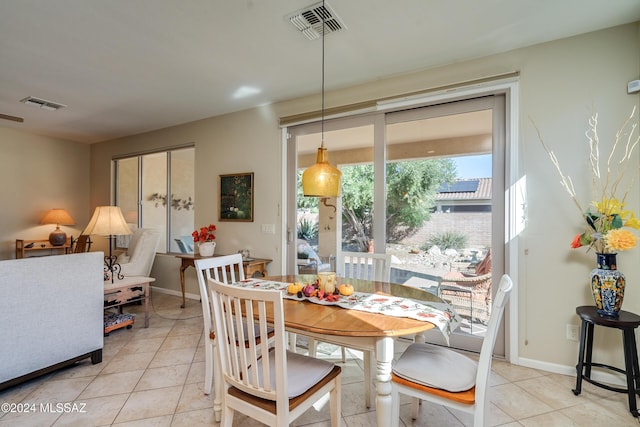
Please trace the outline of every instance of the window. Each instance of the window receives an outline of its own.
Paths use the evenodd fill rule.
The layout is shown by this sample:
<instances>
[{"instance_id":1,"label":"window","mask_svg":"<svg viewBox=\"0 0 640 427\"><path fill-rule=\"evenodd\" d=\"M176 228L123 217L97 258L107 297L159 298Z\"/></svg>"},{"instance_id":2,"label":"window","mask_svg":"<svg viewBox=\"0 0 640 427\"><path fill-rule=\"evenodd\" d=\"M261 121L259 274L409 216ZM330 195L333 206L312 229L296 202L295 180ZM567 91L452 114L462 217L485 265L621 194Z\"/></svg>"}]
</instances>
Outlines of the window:
<instances>
[{"instance_id":1,"label":"window","mask_svg":"<svg viewBox=\"0 0 640 427\"><path fill-rule=\"evenodd\" d=\"M161 231L161 240L157 251L163 253L180 251L177 241L184 237L189 237L194 229L194 172L195 148L191 146L164 151L120 158L115 160L115 204L120 207L128 224L133 228L154 228Z\"/></svg>"}]
</instances>

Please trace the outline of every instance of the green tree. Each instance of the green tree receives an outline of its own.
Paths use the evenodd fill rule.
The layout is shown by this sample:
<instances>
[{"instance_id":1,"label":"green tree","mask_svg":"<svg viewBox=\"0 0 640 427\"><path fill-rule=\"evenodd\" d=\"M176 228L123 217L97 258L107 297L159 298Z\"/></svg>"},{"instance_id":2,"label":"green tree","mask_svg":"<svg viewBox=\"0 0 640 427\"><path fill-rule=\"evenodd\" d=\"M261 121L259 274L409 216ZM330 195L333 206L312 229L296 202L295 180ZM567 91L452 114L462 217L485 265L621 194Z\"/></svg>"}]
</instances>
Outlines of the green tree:
<instances>
[{"instance_id":1,"label":"green tree","mask_svg":"<svg viewBox=\"0 0 640 427\"><path fill-rule=\"evenodd\" d=\"M409 234L429 219L431 211L435 204L438 189L443 182L452 183L456 176L455 164L449 159L430 159L425 160L394 162L387 163L386 206L386 214L387 240L393 241ZM372 234L373 202L373 164L343 167L342 198L344 225L343 236L357 244L361 251L367 251Z\"/></svg>"}]
</instances>

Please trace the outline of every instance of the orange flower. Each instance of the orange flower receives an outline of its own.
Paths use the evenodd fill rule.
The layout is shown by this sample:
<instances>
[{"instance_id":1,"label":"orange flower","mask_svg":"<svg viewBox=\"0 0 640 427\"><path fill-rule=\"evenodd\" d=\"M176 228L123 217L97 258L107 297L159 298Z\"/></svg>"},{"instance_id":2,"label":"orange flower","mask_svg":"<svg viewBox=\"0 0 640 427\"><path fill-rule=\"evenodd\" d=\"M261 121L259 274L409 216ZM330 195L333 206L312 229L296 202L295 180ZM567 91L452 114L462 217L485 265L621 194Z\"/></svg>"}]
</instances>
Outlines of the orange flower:
<instances>
[{"instance_id":1,"label":"orange flower","mask_svg":"<svg viewBox=\"0 0 640 427\"><path fill-rule=\"evenodd\" d=\"M582 246L581 241L580 243L581 238L581 234L579 233L580 234L576 234L571 244L571 248L578 248Z\"/></svg>"},{"instance_id":2,"label":"orange flower","mask_svg":"<svg viewBox=\"0 0 640 427\"><path fill-rule=\"evenodd\" d=\"M607 249L614 252L626 250L631 249L637 246L637 238L634 234L629 231L625 229L615 229L609 231L604 237L605 243Z\"/></svg>"}]
</instances>

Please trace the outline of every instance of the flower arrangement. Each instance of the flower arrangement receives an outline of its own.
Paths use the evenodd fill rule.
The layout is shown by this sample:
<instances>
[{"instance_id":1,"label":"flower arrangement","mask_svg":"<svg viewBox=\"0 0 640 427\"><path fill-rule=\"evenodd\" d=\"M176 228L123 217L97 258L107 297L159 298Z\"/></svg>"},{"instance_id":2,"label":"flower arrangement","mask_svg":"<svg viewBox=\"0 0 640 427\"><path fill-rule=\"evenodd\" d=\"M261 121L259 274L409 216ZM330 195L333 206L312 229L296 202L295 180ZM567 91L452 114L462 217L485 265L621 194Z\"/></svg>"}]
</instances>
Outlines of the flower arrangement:
<instances>
[{"instance_id":1,"label":"flower arrangement","mask_svg":"<svg viewBox=\"0 0 640 427\"><path fill-rule=\"evenodd\" d=\"M216 227L214 224L210 224L206 227L201 227L200 229L196 229L192 234L195 243L211 242L215 240L215 236L214 232L216 231Z\"/></svg>"},{"instance_id":2,"label":"flower arrangement","mask_svg":"<svg viewBox=\"0 0 640 427\"><path fill-rule=\"evenodd\" d=\"M640 222L633 211L624 209L626 197L629 190L635 182L639 168L632 167L633 174L628 189L622 193L622 198L617 197L616 194L631 160L633 151L640 142L640 136L635 135L637 124L630 124L635 112L635 106L632 113L625 121L617 133L611 150L606 161L606 170L601 174L600 161L599 140L597 132L598 114L593 114L589 121L589 129L585 132L590 148L589 160L592 174L592 183L595 199L587 209L583 209L577 197L571 177L564 174L561 169L557 158L544 142L537 127L538 137L560 175L562 186L569 194L574 203L580 211L584 224L584 230L573 238L571 248L586 246L587 250L593 249L598 253L614 253L635 248L638 242L637 236L628 229L640 229Z\"/></svg>"}]
</instances>

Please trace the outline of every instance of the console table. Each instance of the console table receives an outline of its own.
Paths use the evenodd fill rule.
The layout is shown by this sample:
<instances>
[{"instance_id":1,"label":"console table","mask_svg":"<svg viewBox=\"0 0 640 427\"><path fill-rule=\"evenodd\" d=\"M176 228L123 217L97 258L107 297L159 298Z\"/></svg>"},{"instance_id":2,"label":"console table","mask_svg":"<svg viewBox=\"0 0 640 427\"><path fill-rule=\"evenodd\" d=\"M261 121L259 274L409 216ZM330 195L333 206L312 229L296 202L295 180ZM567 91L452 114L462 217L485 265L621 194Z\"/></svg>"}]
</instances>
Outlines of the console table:
<instances>
[{"instance_id":1,"label":"console table","mask_svg":"<svg viewBox=\"0 0 640 427\"><path fill-rule=\"evenodd\" d=\"M246 278L255 277L265 277L267 274L267 264L271 262L271 259L254 258L250 258L243 261L244 274ZM185 294L185 284L184 271L189 267L195 267L195 260L208 257L203 257L198 254L180 254L175 256L181 260L180 273L180 277L182 297L182 303L181 308L184 308L186 303ZM222 255L212 255L215 256L224 256Z\"/></svg>"},{"instance_id":2,"label":"console table","mask_svg":"<svg viewBox=\"0 0 640 427\"><path fill-rule=\"evenodd\" d=\"M156 280L154 278L139 276L130 276L120 280L116 280L112 284L110 280L104 282L104 308L118 307L121 314L122 312L122 305L139 301L144 303L144 327L148 329L149 323L149 291L150 283ZM117 327L124 327L132 323L123 322ZM117 328L112 327L109 331L104 330L107 333Z\"/></svg>"},{"instance_id":3,"label":"console table","mask_svg":"<svg viewBox=\"0 0 640 427\"><path fill-rule=\"evenodd\" d=\"M58 254L67 254L71 253L71 238L67 238L67 240L63 245L57 246L53 246L48 240L29 240L17 239L15 246L16 259L24 258L30 253L36 256L42 256ZM46 253L43 251L49 251Z\"/></svg>"}]
</instances>

